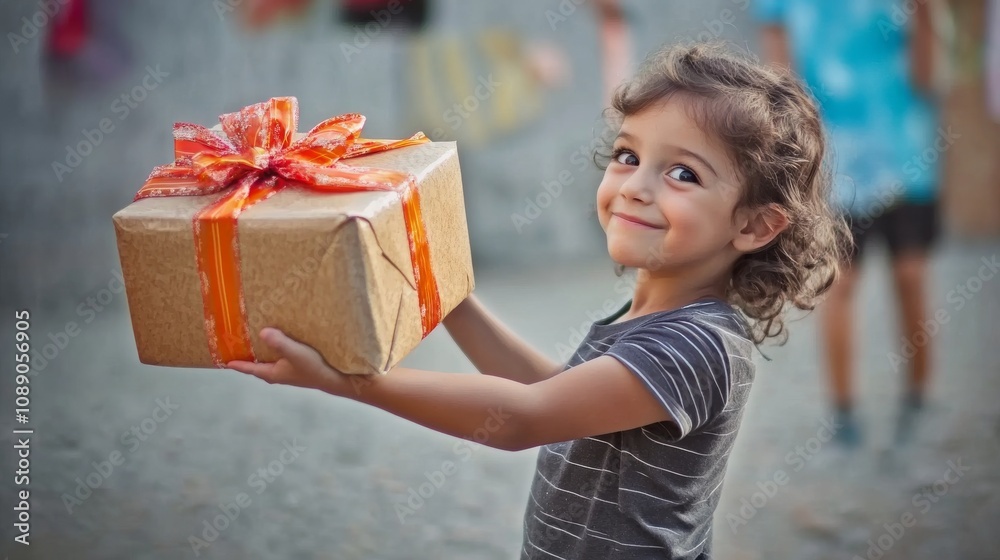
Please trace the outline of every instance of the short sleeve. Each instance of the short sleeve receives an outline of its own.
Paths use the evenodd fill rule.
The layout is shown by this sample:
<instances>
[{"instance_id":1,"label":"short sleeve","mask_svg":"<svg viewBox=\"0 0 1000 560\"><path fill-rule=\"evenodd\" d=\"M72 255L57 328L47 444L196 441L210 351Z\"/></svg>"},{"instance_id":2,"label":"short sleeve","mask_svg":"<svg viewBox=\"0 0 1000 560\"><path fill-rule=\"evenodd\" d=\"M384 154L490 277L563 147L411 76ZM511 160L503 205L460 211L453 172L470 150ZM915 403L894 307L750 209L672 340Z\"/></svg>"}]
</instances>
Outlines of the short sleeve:
<instances>
[{"instance_id":1,"label":"short sleeve","mask_svg":"<svg viewBox=\"0 0 1000 560\"><path fill-rule=\"evenodd\" d=\"M704 425L720 413L729 397L731 384L729 356L719 335L706 325L684 320L652 321L624 333L606 352L624 365L642 381L667 411L678 429L676 439L680 439Z\"/></svg>"},{"instance_id":2,"label":"short sleeve","mask_svg":"<svg viewBox=\"0 0 1000 560\"><path fill-rule=\"evenodd\" d=\"M762 24L782 24L784 20L786 8L786 0L751 0L752 4L752 12L755 19Z\"/></svg>"}]
</instances>

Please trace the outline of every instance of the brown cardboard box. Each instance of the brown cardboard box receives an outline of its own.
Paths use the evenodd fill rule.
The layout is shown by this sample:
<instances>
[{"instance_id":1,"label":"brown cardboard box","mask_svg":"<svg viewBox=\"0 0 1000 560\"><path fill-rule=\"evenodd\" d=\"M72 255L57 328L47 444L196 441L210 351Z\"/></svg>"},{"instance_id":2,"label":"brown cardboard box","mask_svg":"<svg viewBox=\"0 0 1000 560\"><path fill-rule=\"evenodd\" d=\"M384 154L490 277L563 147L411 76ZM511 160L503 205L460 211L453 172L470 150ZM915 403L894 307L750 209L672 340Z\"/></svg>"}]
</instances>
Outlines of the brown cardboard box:
<instances>
[{"instance_id":1,"label":"brown cardboard box","mask_svg":"<svg viewBox=\"0 0 1000 560\"><path fill-rule=\"evenodd\" d=\"M389 191L328 194L290 187L242 212L238 220L241 272L247 318L253 350L259 362L278 359L258 338L261 328L271 325L316 348L334 368L347 373L386 373L422 340L422 328L406 231L399 196ZM207 340L192 225L195 213L223 195L148 198L134 202L113 217L133 328L140 361L146 364L189 367L214 367ZM433 142L350 159L348 164L406 171L417 177L425 226L444 317L475 288L459 164L454 142Z\"/></svg>"}]
</instances>

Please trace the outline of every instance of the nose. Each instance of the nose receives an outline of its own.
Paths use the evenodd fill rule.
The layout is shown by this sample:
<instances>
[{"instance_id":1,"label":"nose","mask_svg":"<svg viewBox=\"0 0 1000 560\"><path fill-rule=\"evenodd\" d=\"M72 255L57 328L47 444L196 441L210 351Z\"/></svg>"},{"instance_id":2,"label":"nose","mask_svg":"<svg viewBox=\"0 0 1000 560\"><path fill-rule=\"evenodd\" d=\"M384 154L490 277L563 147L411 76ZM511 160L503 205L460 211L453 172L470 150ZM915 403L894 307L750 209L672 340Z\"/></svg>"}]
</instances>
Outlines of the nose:
<instances>
[{"instance_id":1,"label":"nose","mask_svg":"<svg viewBox=\"0 0 1000 560\"><path fill-rule=\"evenodd\" d=\"M641 168L637 168L634 172L630 174L620 187L619 194L627 200L633 200L645 204L652 201L652 193L649 187L650 181L645 175Z\"/></svg>"}]
</instances>

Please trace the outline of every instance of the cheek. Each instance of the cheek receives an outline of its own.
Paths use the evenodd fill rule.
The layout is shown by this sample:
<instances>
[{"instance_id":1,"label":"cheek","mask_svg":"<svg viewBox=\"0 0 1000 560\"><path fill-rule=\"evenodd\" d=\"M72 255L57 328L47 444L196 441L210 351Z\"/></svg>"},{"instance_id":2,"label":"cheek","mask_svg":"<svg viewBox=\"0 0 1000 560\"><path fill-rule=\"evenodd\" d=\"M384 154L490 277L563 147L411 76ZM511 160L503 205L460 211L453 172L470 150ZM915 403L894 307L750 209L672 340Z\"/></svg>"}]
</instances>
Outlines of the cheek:
<instances>
[{"instance_id":1,"label":"cheek","mask_svg":"<svg viewBox=\"0 0 1000 560\"><path fill-rule=\"evenodd\" d=\"M610 205L615 196L617 189L606 174L604 178L598 187L596 197L596 207L599 220L602 226L606 227L610 217Z\"/></svg>"},{"instance_id":2,"label":"cheek","mask_svg":"<svg viewBox=\"0 0 1000 560\"><path fill-rule=\"evenodd\" d=\"M682 196L674 196L661 206L661 210L670 226L670 230L675 234L674 238L696 246L706 244L711 244L715 238L725 234L729 224L719 206L719 202L695 196L688 197Z\"/></svg>"},{"instance_id":3,"label":"cheek","mask_svg":"<svg viewBox=\"0 0 1000 560\"><path fill-rule=\"evenodd\" d=\"M684 194L672 193L667 193L658 205L661 212L673 231L685 231L698 228L704 217L698 206L690 196Z\"/></svg>"}]
</instances>

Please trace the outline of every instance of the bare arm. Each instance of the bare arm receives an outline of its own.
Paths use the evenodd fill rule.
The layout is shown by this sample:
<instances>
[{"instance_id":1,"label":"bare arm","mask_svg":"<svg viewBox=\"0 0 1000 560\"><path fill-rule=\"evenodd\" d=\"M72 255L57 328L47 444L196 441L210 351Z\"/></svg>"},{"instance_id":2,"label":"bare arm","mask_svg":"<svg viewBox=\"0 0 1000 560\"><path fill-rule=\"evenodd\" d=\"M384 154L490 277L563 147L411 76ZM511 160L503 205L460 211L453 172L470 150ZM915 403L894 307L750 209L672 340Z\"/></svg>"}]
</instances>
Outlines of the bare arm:
<instances>
[{"instance_id":1,"label":"bare arm","mask_svg":"<svg viewBox=\"0 0 1000 560\"><path fill-rule=\"evenodd\" d=\"M761 45L765 62L773 65L787 68L791 68L791 57L788 42L787 34L783 26L777 25L767 25L762 28Z\"/></svg>"},{"instance_id":2,"label":"bare arm","mask_svg":"<svg viewBox=\"0 0 1000 560\"><path fill-rule=\"evenodd\" d=\"M923 92L931 92L934 85L934 52L937 39L934 28L931 2L916 2L915 7L915 12L912 17L912 24L909 55L911 70L911 79L914 87Z\"/></svg>"},{"instance_id":3,"label":"bare arm","mask_svg":"<svg viewBox=\"0 0 1000 560\"><path fill-rule=\"evenodd\" d=\"M495 377L419 370L396 367L386 375L344 375L329 367L317 351L270 328L261 332L263 339L282 356L276 363L230 362L227 367L261 378L266 381L316 389L338 396L355 399L442 433L475 441L498 449L519 450L546 444L619 431L671 420L669 413L639 378L613 357L601 356L538 383L527 385L510 380L513 375Z\"/></svg>"},{"instance_id":4,"label":"bare arm","mask_svg":"<svg viewBox=\"0 0 1000 560\"><path fill-rule=\"evenodd\" d=\"M670 415L638 378L613 357L601 356L539 383L526 385L504 379L420 370L396 368L383 376L370 376L369 384L354 393L345 392L343 383L318 387L326 392L355 399L439 432L476 441L495 448L516 451L547 444L620 431L671 420Z\"/></svg>"},{"instance_id":5,"label":"bare arm","mask_svg":"<svg viewBox=\"0 0 1000 560\"><path fill-rule=\"evenodd\" d=\"M615 90L624 80L628 78L632 47L631 34L618 0L600 0L593 5L597 11L600 30L600 46L602 54L602 68L604 95L604 106L610 105Z\"/></svg>"},{"instance_id":6,"label":"bare arm","mask_svg":"<svg viewBox=\"0 0 1000 560\"><path fill-rule=\"evenodd\" d=\"M486 309L473 294L471 295L444 318L443 323L449 333L463 352L481 373L504 378L526 384L534 383L552 376L559 372L562 366L535 349L509 329Z\"/></svg>"}]
</instances>

